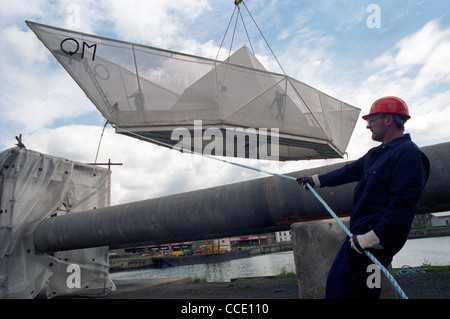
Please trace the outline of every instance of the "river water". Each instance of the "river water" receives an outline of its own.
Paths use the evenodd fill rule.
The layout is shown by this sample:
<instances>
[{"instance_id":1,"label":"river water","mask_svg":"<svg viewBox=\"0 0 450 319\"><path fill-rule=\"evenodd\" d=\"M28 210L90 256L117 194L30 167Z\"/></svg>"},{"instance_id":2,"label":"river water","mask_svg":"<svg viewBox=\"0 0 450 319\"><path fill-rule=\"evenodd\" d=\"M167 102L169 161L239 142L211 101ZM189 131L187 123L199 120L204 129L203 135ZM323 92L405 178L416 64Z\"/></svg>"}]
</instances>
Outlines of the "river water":
<instances>
[{"instance_id":1,"label":"river water","mask_svg":"<svg viewBox=\"0 0 450 319\"><path fill-rule=\"evenodd\" d=\"M112 280L129 279L175 278L183 278L187 277L205 279L209 282L228 282L232 279L237 278L278 275L282 272L295 272L295 267L293 253L292 251L282 252L255 256L247 258L215 263L180 266L161 269L155 269L151 268L111 273L110 276ZM392 265L395 268L400 268L405 265L416 267L426 264L437 266L450 265L450 236L445 237L414 239L408 240L403 248L394 258Z\"/></svg>"}]
</instances>

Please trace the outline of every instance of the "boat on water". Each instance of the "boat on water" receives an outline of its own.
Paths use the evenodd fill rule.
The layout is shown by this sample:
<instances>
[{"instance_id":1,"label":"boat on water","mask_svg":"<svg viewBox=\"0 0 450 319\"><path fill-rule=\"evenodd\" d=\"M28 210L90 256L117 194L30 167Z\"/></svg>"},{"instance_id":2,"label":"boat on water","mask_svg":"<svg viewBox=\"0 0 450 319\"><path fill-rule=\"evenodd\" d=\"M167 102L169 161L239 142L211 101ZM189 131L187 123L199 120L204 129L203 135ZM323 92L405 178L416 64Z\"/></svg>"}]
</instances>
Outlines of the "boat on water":
<instances>
[{"instance_id":1,"label":"boat on water","mask_svg":"<svg viewBox=\"0 0 450 319\"><path fill-rule=\"evenodd\" d=\"M178 254L166 256L161 255L152 257L153 266L157 268L161 268L196 264L205 263L209 263L225 261L244 258L249 257L252 249L241 249L237 250L227 251L211 253L207 253L203 251L190 255Z\"/></svg>"}]
</instances>

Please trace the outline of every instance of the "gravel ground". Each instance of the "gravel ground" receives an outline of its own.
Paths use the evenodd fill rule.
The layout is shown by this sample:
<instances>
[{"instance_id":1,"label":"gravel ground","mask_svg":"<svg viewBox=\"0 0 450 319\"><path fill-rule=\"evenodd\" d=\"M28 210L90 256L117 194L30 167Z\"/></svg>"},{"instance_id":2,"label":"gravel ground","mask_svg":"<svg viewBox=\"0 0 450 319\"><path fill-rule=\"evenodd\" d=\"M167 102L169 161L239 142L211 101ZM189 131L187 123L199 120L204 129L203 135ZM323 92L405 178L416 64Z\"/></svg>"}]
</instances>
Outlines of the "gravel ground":
<instances>
[{"instance_id":1,"label":"gravel ground","mask_svg":"<svg viewBox=\"0 0 450 319\"><path fill-rule=\"evenodd\" d=\"M106 299L298 299L297 278L278 279L276 278L268 278L266 279L257 279L224 283L186 283L181 280L173 280L169 282L162 281L159 283L149 280L125 280L115 281L117 290L106 296ZM398 283L409 299L450 299L450 273L426 273L424 274L418 274L396 275L395 277Z\"/></svg>"},{"instance_id":2,"label":"gravel ground","mask_svg":"<svg viewBox=\"0 0 450 319\"><path fill-rule=\"evenodd\" d=\"M84 315L88 313L92 316L107 316L113 318L123 314L152 316L157 315L171 318L200 317L226 318L244 316L254 318L281 318L291 316L303 316L308 315L334 316L338 314L358 311L365 315L360 308L373 309L374 301L358 301L355 305L355 301L329 301L321 300L315 301L298 299L297 278L282 279L274 278L266 278L222 283L186 283L184 279L115 280L117 290L104 297L94 298L87 298L93 306L83 307L81 303L75 308L73 299L81 299L74 296L66 299L63 303L56 301L52 302L52 310L59 309L58 313L79 313ZM440 303L445 299L450 299L450 273L427 273L423 274L412 274L396 276L397 281L410 299L427 299L424 304L421 300L403 301L388 300L376 302L376 310L374 314L384 310L392 313L395 301L395 313L412 315L416 315L430 309L443 309L447 306ZM48 311L48 302L34 304L32 310L36 311L36 306L42 306L42 311ZM429 306L429 299L442 299L436 305ZM46 299L44 289L40 295L40 299Z\"/></svg>"},{"instance_id":3,"label":"gravel ground","mask_svg":"<svg viewBox=\"0 0 450 319\"><path fill-rule=\"evenodd\" d=\"M397 275L395 278L401 288L410 299L450 299L450 273L426 273L422 274L417 274Z\"/></svg>"},{"instance_id":4,"label":"gravel ground","mask_svg":"<svg viewBox=\"0 0 450 319\"><path fill-rule=\"evenodd\" d=\"M183 280L149 287L144 285L122 292L123 288L129 287L129 281L115 281L117 290L109 294L106 298L135 299L149 298L150 299L294 299L298 298L297 282L296 278L279 279L272 278L266 279L259 279L221 283L186 283L182 281Z\"/></svg>"}]
</instances>

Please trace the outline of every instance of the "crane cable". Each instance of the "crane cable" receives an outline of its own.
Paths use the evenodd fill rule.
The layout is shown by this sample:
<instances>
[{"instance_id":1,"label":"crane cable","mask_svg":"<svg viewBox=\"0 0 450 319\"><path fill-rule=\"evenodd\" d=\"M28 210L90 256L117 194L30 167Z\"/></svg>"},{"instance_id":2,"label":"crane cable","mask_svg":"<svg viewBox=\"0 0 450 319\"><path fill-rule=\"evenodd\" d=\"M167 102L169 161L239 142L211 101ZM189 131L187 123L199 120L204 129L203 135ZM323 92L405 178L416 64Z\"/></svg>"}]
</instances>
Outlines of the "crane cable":
<instances>
[{"instance_id":1,"label":"crane cable","mask_svg":"<svg viewBox=\"0 0 450 319\"><path fill-rule=\"evenodd\" d=\"M237 22L239 17L240 17L246 33L253 54L255 53L253 47L247 28L245 23L240 9L240 5L243 4L245 8L263 39L284 75L286 74L282 66L264 35L253 17L243 0L234 0L235 6L224 35L217 54L215 59L218 60L218 57L223 45L225 38L227 34L235 13L236 9L239 10L237 14L231 42L230 47L229 53L229 57L230 57L233 44L234 40L235 33L237 28Z\"/></svg>"}]
</instances>

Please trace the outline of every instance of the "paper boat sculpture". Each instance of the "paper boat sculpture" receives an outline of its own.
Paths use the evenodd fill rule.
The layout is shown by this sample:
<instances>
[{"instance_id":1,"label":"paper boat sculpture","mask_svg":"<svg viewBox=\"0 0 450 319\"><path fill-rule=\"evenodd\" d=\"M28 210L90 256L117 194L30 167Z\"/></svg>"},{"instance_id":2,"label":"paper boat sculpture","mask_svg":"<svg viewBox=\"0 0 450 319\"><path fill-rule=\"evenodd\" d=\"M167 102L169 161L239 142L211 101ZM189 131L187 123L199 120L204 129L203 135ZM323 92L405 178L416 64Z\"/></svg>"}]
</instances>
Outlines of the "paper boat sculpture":
<instances>
[{"instance_id":1,"label":"paper boat sculpture","mask_svg":"<svg viewBox=\"0 0 450 319\"><path fill-rule=\"evenodd\" d=\"M73 78L106 119L116 127L116 132L151 141L164 143L169 147L173 145L194 151L213 155L264 159L287 160L318 159L343 157L359 115L360 109L329 96L289 76L267 71L250 50L245 45L224 61L220 61L57 28L27 21L27 24Z\"/></svg>"}]
</instances>

